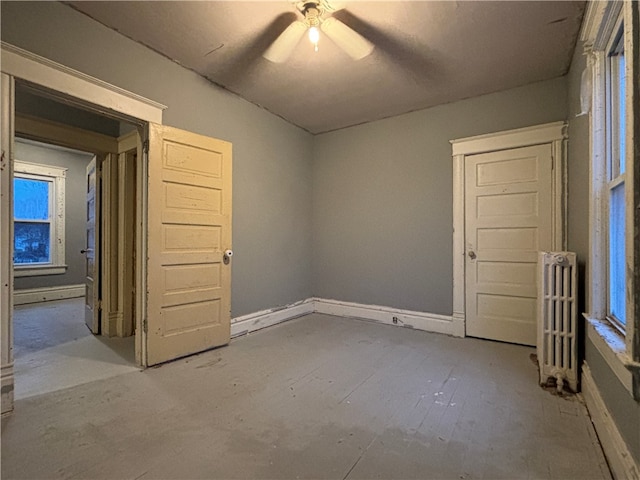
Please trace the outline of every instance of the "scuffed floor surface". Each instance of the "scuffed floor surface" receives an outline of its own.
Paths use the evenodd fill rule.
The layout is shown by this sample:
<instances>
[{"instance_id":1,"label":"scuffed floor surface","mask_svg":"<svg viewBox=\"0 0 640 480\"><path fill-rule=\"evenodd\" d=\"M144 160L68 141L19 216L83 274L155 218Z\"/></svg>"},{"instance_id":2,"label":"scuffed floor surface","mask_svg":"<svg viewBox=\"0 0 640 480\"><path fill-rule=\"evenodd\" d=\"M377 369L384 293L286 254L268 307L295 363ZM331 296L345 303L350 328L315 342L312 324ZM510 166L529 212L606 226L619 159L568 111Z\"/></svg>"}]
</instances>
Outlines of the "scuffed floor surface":
<instances>
[{"instance_id":1,"label":"scuffed floor surface","mask_svg":"<svg viewBox=\"0 0 640 480\"><path fill-rule=\"evenodd\" d=\"M134 337L125 338L93 336L84 322L84 298L71 299L16 306L14 310L14 371L16 378L15 399L21 399L70 387L93 381L140 370L135 365L135 354Z\"/></svg>"},{"instance_id":2,"label":"scuffed floor surface","mask_svg":"<svg viewBox=\"0 0 640 480\"><path fill-rule=\"evenodd\" d=\"M583 404L554 396L537 387L537 370L530 360L531 348L472 339L464 339L314 314L234 340L230 346L140 372L132 372L59 391L17 401L15 413L2 421L2 478L194 479L199 478L347 479L366 478L399 479L424 478L527 478L590 479L611 478Z\"/></svg>"}]
</instances>

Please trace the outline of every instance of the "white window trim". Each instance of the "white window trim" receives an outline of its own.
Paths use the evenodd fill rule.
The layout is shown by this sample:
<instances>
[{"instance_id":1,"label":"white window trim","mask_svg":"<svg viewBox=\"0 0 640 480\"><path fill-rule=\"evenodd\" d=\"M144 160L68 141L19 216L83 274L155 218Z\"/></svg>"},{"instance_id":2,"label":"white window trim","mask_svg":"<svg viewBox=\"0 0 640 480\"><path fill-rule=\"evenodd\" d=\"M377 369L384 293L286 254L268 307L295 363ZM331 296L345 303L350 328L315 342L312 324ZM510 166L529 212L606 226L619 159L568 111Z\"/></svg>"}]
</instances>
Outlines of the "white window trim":
<instances>
[{"instance_id":1,"label":"white window trim","mask_svg":"<svg viewBox=\"0 0 640 480\"><path fill-rule=\"evenodd\" d=\"M14 276L18 277L63 274L68 270L65 261L65 190L66 168L44 165L21 161L16 159L14 163L14 177L22 173L50 179L54 185L52 195L53 199L51 225L51 245L50 250L51 262L47 264L27 265L14 265Z\"/></svg>"},{"instance_id":2,"label":"white window trim","mask_svg":"<svg viewBox=\"0 0 640 480\"><path fill-rule=\"evenodd\" d=\"M588 64L592 71L592 103L590 137L591 156L590 163L589 240L589 265L587 270L588 312L584 314L587 321L587 336L624 386L636 399L640 399L640 349L634 340L639 327L633 299L627 295L628 300L626 309L627 327L624 336L607 321L608 257L607 241L608 223L608 197L609 186L607 165L608 155L607 149L606 106L607 98L606 87L607 58L612 39L617 33L620 26L624 21L624 52L633 52L633 34L637 35L638 25L633 21L632 2L611 1L607 2L589 2L580 38L585 42L585 53L589 56ZM627 271L634 271L633 206L634 189L638 188L633 178L634 164L634 142L633 123L635 115L633 101L634 89L629 79L636 78L638 66L636 59L631 54L626 60L626 123L627 127L625 167L626 203L627 207L626 222L626 259ZM626 287L628 292L634 292L634 278L629 276Z\"/></svg>"}]
</instances>

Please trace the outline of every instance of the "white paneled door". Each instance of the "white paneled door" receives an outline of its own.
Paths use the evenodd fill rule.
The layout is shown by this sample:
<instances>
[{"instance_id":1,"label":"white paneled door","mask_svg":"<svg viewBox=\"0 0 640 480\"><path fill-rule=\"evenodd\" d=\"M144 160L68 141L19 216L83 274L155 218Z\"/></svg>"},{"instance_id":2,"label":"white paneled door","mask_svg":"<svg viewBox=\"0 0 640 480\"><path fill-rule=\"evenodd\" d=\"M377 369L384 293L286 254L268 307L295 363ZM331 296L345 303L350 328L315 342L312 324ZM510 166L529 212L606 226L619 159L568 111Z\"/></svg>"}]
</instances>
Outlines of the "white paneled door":
<instances>
[{"instance_id":1,"label":"white paneled door","mask_svg":"<svg viewBox=\"0 0 640 480\"><path fill-rule=\"evenodd\" d=\"M148 193L148 245L147 278L148 298L147 321L147 365L152 365L227 344L230 339L230 308L231 270L230 259L224 252L231 247L231 143L160 125L150 124L149 138Z\"/></svg>"},{"instance_id":2,"label":"white paneled door","mask_svg":"<svg viewBox=\"0 0 640 480\"><path fill-rule=\"evenodd\" d=\"M527 345L536 345L537 251L552 249L552 150L549 144L467 156L465 160L465 226L466 246L465 275L467 335Z\"/></svg>"}]
</instances>

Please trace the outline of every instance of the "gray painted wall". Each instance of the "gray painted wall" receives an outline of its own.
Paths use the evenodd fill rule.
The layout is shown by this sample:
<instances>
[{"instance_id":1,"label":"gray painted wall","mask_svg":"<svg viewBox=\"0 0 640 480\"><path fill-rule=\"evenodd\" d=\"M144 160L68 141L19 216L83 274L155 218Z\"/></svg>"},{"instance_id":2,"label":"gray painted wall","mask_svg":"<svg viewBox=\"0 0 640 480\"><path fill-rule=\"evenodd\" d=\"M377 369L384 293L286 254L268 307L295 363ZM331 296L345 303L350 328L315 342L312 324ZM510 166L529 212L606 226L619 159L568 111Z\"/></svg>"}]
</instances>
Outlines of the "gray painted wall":
<instances>
[{"instance_id":1,"label":"gray painted wall","mask_svg":"<svg viewBox=\"0 0 640 480\"><path fill-rule=\"evenodd\" d=\"M635 401L630 393L620 382L593 344L587 340L586 349L586 359L591 371L594 380L609 411L637 464L640 464L640 402Z\"/></svg>"},{"instance_id":2,"label":"gray painted wall","mask_svg":"<svg viewBox=\"0 0 640 480\"><path fill-rule=\"evenodd\" d=\"M2 3L2 39L31 51L167 105L164 124L231 141L234 148L233 236L234 240L232 314L236 316L315 296L450 315L452 302L452 194L451 139L533 125L570 118L569 193L569 247L584 258L587 252L588 130L587 117L576 118L582 60L579 47L568 79L562 78L445 105L315 137L213 85L202 78L59 3ZM640 451L640 408L618 382L592 345L587 344L586 355L595 379L632 451Z\"/></svg>"},{"instance_id":3,"label":"gray painted wall","mask_svg":"<svg viewBox=\"0 0 640 480\"><path fill-rule=\"evenodd\" d=\"M566 78L559 78L506 91L465 100L317 136L314 149L313 250L314 294L319 297L440 314L452 314L452 161L450 140L566 119Z\"/></svg>"},{"instance_id":4,"label":"gray painted wall","mask_svg":"<svg viewBox=\"0 0 640 480\"><path fill-rule=\"evenodd\" d=\"M582 298L586 296L585 281L585 265L588 254L588 209L584 207L589 204L589 115L576 116L580 111L580 94L581 76L586 64L586 57L582 55L583 45L577 44L568 78L569 159L568 168L569 189L568 206L569 249L578 253L578 258L581 258L581 286ZM630 450L635 456L636 462L640 463L640 402L635 401L632 396L620 382L593 344L586 338L585 359L591 370L595 382L610 412ZM581 329L585 330L584 320ZM583 305L582 311L586 311Z\"/></svg>"},{"instance_id":5,"label":"gray painted wall","mask_svg":"<svg viewBox=\"0 0 640 480\"><path fill-rule=\"evenodd\" d=\"M33 288L83 284L85 280L84 270L85 264L85 257L80 252L86 245L86 227L85 223L86 209L86 194L85 187L86 167L91 160L92 155L87 153L64 150L42 144L24 143L17 140L15 144L15 158L22 161L67 168L65 184L65 259L68 266L66 274L23 277L15 278L14 285L15 289Z\"/></svg>"},{"instance_id":6,"label":"gray painted wall","mask_svg":"<svg viewBox=\"0 0 640 480\"><path fill-rule=\"evenodd\" d=\"M262 109L212 84L203 78L113 31L68 7L56 2L2 2L1 34L3 40L166 105L164 124L233 142L233 247L235 254L232 261L232 317L288 304L311 296L311 167L313 140L311 135Z\"/></svg>"},{"instance_id":7,"label":"gray painted wall","mask_svg":"<svg viewBox=\"0 0 640 480\"><path fill-rule=\"evenodd\" d=\"M588 211L589 197L589 115L581 115L581 102L580 97L582 73L586 66L586 57L581 53L585 50L580 42L576 47L568 77L568 95L567 99L568 107L569 132L568 151L568 242L569 250L576 252L579 264L580 302L580 311L586 311L586 262L588 257L589 221Z\"/></svg>"}]
</instances>

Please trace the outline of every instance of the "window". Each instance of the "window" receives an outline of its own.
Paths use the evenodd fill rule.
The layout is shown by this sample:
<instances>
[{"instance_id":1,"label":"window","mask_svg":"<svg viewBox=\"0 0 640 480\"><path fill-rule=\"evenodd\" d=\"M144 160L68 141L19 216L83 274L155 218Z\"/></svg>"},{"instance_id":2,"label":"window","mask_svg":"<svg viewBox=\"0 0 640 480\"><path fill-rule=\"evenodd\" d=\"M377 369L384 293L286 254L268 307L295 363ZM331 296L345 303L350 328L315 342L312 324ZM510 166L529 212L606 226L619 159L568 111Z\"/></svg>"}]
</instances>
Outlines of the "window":
<instances>
[{"instance_id":1,"label":"window","mask_svg":"<svg viewBox=\"0 0 640 480\"><path fill-rule=\"evenodd\" d=\"M623 45L623 26L622 24L608 50L606 61L606 116L605 127L607 134L607 193L608 213L607 217L608 269L607 318L624 334L626 323L626 309L625 294L626 284L625 265L626 261L625 234L625 141L626 137L625 118L625 61Z\"/></svg>"},{"instance_id":2,"label":"window","mask_svg":"<svg viewBox=\"0 0 640 480\"><path fill-rule=\"evenodd\" d=\"M589 87L592 101L590 129L591 154L590 173L589 228L589 256L587 260L587 337L623 385L636 400L640 400L640 345L637 338L640 318L637 304L640 297L636 278L628 273L639 269L637 252L640 245L631 233L638 227L635 212L640 210L637 198L640 184L634 176L638 159L631 147L637 143L631 119L639 119L640 109L636 97L638 88L630 79L637 78L640 65L637 49L639 22L637 2L604 1L600 2L588 2L581 38L589 55L588 67L593 73Z\"/></svg>"},{"instance_id":3,"label":"window","mask_svg":"<svg viewBox=\"0 0 640 480\"><path fill-rule=\"evenodd\" d=\"M14 161L14 250L13 259L15 276L22 276L60 274L66 271L64 252L65 188L66 169L58 167Z\"/></svg>"}]
</instances>

